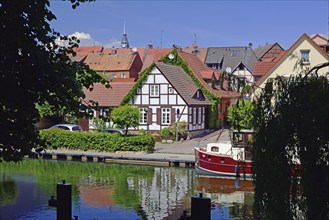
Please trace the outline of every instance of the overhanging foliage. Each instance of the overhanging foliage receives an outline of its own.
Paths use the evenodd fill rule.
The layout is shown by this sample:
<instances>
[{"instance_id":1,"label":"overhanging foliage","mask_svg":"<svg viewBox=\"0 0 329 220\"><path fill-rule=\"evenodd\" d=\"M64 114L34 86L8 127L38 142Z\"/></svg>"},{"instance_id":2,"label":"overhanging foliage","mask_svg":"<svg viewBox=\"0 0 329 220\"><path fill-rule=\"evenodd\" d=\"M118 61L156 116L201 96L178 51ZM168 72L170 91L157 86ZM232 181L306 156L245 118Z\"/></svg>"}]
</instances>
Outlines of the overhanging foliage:
<instances>
[{"instance_id":1,"label":"overhanging foliage","mask_svg":"<svg viewBox=\"0 0 329 220\"><path fill-rule=\"evenodd\" d=\"M254 215L255 219L296 219L301 216L311 219L327 219L329 211L329 174L329 86L328 75L324 76L306 74L288 78L280 77L268 82L255 103L254 120L253 167L255 186Z\"/></svg>"}]
</instances>

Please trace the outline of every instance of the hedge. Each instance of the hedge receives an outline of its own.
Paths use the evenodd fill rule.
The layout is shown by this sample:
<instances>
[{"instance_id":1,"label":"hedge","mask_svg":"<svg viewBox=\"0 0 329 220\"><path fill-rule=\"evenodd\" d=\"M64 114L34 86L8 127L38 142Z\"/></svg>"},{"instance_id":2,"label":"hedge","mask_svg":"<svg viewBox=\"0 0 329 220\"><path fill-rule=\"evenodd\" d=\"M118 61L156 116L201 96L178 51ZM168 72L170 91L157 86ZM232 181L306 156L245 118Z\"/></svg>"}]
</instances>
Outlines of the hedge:
<instances>
[{"instance_id":1,"label":"hedge","mask_svg":"<svg viewBox=\"0 0 329 220\"><path fill-rule=\"evenodd\" d=\"M98 133L84 132L73 132L57 129L52 129L50 130L41 130L39 133L39 137L44 148L47 149L59 149L63 148L75 150L91 150L107 152L124 151L145 151L150 152L154 150L155 142L155 138L151 135L140 135L122 136L119 134Z\"/></svg>"}]
</instances>

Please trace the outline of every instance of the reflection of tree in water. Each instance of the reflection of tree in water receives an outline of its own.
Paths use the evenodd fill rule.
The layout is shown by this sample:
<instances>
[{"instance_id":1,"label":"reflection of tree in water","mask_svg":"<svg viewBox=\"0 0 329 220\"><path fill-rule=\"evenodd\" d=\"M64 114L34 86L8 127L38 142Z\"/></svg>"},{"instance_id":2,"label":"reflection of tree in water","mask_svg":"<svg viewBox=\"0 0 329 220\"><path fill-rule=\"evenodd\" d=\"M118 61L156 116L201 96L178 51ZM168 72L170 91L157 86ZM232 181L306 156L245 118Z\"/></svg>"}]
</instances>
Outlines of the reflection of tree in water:
<instances>
[{"instance_id":1,"label":"reflection of tree in water","mask_svg":"<svg viewBox=\"0 0 329 220\"><path fill-rule=\"evenodd\" d=\"M17 188L15 182L10 176L8 178L4 173L0 181L0 206L3 206L13 204L15 203L17 194Z\"/></svg>"}]
</instances>

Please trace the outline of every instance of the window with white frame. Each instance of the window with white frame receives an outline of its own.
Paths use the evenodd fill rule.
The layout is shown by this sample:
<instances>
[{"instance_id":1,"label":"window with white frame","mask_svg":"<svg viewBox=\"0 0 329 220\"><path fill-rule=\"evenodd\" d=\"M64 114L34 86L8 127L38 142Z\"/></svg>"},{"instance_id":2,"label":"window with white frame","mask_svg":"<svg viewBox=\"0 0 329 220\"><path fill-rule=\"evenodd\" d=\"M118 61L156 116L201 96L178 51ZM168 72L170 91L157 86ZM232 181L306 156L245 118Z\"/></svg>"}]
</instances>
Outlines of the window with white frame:
<instances>
[{"instance_id":1,"label":"window with white frame","mask_svg":"<svg viewBox=\"0 0 329 220\"><path fill-rule=\"evenodd\" d=\"M100 116L104 117L105 118L109 116L109 109L100 109Z\"/></svg>"},{"instance_id":2,"label":"window with white frame","mask_svg":"<svg viewBox=\"0 0 329 220\"><path fill-rule=\"evenodd\" d=\"M193 124L196 124L196 118L197 120L196 112L196 108L193 108Z\"/></svg>"},{"instance_id":3,"label":"window with white frame","mask_svg":"<svg viewBox=\"0 0 329 220\"><path fill-rule=\"evenodd\" d=\"M146 108L140 108L140 124L147 124L147 118L148 120L147 115L148 109Z\"/></svg>"},{"instance_id":4,"label":"window with white frame","mask_svg":"<svg viewBox=\"0 0 329 220\"><path fill-rule=\"evenodd\" d=\"M159 85L150 85L150 96L153 97L158 97L159 95Z\"/></svg>"},{"instance_id":5,"label":"window with white frame","mask_svg":"<svg viewBox=\"0 0 329 220\"><path fill-rule=\"evenodd\" d=\"M198 123L201 124L201 120L202 118L201 119L202 114L200 113L202 113L201 108L200 106L198 109Z\"/></svg>"},{"instance_id":6,"label":"window with white frame","mask_svg":"<svg viewBox=\"0 0 329 220\"><path fill-rule=\"evenodd\" d=\"M161 109L162 113L161 116L162 114L162 121L161 119L162 124L167 125L171 124L170 123L171 115L171 109L169 108L163 108Z\"/></svg>"},{"instance_id":7,"label":"window with white frame","mask_svg":"<svg viewBox=\"0 0 329 220\"><path fill-rule=\"evenodd\" d=\"M300 53L300 58L302 63L309 63L310 61L309 57L310 53L310 50L301 50Z\"/></svg>"},{"instance_id":8,"label":"window with white frame","mask_svg":"<svg viewBox=\"0 0 329 220\"><path fill-rule=\"evenodd\" d=\"M169 93L171 94L175 93L174 92L173 88L169 88Z\"/></svg>"},{"instance_id":9,"label":"window with white frame","mask_svg":"<svg viewBox=\"0 0 329 220\"><path fill-rule=\"evenodd\" d=\"M126 74L120 74L120 78L126 78Z\"/></svg>"}]
</instances>

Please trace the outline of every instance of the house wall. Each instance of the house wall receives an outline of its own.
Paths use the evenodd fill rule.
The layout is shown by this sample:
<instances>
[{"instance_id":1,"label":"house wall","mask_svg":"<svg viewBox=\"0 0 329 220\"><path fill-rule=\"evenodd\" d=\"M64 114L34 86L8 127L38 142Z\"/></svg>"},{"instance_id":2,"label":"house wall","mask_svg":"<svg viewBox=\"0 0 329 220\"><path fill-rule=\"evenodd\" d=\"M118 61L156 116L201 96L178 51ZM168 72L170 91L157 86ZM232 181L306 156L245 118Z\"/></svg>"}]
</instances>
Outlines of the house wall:
<instances>
[{"instance_id":1,"label":"house wall","mask_svg":"<svg viewBox=\"0 0 329 220\"><path fill-rule=\"evenodd\" d=\"M282 75L289 77L290 75L297 74L301 72L301 68L299 67L295 69L295 65L298 60L297 58L292 58L289 56L280 60L278 64L276 64L277 67L273 70L272 71L268 77L257 87L262 88L264 88L266 83L268 79L273 78L277 76L284 76ZM310 50L309 57L310 62L308 67L311 68L319 64L324 63L329 61L329 58L325 56L326 55L320 53L319 49L315 48L309 41L305 40L304 39L289 55L293 54L297 56L298 58L300 55L300 51L303 50ZM319 73L317 74L322 74L328 72L328 68L323 68L317 72ZM253 93L253 97L259 93L261 89L256 89Z\"/></svg>"},{"instance_id":2,"label":"house wall","mask_svg":"<svg viewBox=\"0 0 329 220\"><path fill-rule=\"evenodd\" d=\"M247 78L246 79L249 84L254 83L254 77L250 71L249 71L245 66L243 70L236 69L232 74L240 78L245 77L243 78Z\"/></svg>"},{"instance_id":3,"label":"house wall","mask_svg":"<svg viewBox=\"0 0 329 220\"><path fill-rule=\"evenodd\" d=\"M205 116L206 110L205 106L188 106L187 104L177 92L177 91L170 83L161 73L156 67L150 73L147 79L141 89L137 93L133 100L132 104L141 108L147 108L148 119L147 123L139 125L138 129L144 129L150 131L159 131L164 128L169 126L176 121L182 122L184 121L188 123L188 131L193 133L194 131L205 130ZM170 114L170 124L161 124L161 117L162 115L161 110L163 108L167 108L171 109ZM159 85L159 97L151 97L150 92L150 85ZM177 118L177 109L179 109L180 114Z\"/></svg>"},{"instance_id":4,"label":"house wall","mask_svg":"<svg viewBox=\"0 0 329 220\"><path fill-rule=\"evenodd\" d=\"M138 53L137 52L134 60L129 71L129 77L131 78L135 78L136 81L138 78L138 74L141 70L143 65L142 61Z\"/></svg>"},{"instance_id":5,"label":"house wall","mask_svg":"<svg viewBox=\"0 0 329 220\"><path fill-rule=\"evenodd\" d=\"M325 57L315 48L309 42L305 40L291 53L297 55L299 58L300 54L300 50L310 50L310 52L309 56L310 62L309 67L312 67L317 65L321 63L328 62L329 60L329 59ZM288 76L294 74L298 74L301 70L300 68L294 69L295 64L298 60L296 58L290 59L290 57L289 57L283 61L272 73L269 77L269 78L273 78L277 76L287 75ZM323 68L323 69L318 72L320 73L324 73L328 71L327 69ZM264 87L264 83L262 83L261 87Z\"/></svg>"}]
</instances>

